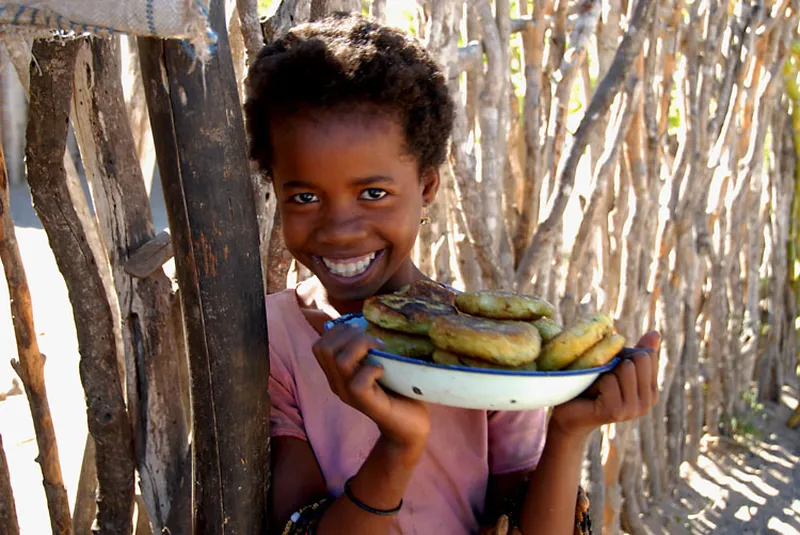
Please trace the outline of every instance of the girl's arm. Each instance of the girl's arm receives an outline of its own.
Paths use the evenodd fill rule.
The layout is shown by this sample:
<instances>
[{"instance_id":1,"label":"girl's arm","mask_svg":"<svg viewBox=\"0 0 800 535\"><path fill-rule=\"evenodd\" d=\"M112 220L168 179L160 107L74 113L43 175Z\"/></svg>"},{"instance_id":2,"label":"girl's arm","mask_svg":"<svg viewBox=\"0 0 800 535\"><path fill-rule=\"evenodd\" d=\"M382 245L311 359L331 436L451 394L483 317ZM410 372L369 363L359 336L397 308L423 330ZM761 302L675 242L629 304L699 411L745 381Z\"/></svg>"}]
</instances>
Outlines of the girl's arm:
<instances>
[{"instance_id":1,"label":"girl's arm","mask_svg":"<svg viewBox=\"0 0 800 535\"><path fill-rule=\"evenodd\" d=\"M556 535L560 534L569 535L574 534L575 524L575 511L585 440L578 437L562 436L551 429L548 433L544 450L539 463L530 480L527 493L520 518L520 525L524 535L547 534Z\"/></svg>"},{"instance_id":2,"label":"girl's arm","mask_svg":"<svg viewBox=\"0 0 800 535\"><path fill-rule=\"evenodd\" d=\"M273 441L273 526L282 529L293 513L302 507L326 496L327 492L325 482L313 452L307 442L292 438L277 437ZM381 437L352 481L350 488L355 497L375 509L387 510L395 508L400 502L415 466L422 452L422 447L400 447ZM386 532L394 516L381 516L370 513L359 507L343 494L328 507L317 525L316 531L317 535L342 534L362 534L379 535Z\"/></svg>"},{"instance_id":3,"label":"girl's arm","mask_svg":"<svg viewBox=\"0 0 800 535\"><path fill-rule=\"evenodd\" d=\"M585 442L593 430L604 424L627 421L643 416L656 404L658 397L658 359L657 355L660 339L658 333L653 332L645 335L636 346L638 350L630 359L626 359L595 382L585 395L555 407L550 418L545 446L542 456L531 478L521 515L520 526L523 534L571 535L574 531L576 499Z\"/></svg>"}]
</instances>

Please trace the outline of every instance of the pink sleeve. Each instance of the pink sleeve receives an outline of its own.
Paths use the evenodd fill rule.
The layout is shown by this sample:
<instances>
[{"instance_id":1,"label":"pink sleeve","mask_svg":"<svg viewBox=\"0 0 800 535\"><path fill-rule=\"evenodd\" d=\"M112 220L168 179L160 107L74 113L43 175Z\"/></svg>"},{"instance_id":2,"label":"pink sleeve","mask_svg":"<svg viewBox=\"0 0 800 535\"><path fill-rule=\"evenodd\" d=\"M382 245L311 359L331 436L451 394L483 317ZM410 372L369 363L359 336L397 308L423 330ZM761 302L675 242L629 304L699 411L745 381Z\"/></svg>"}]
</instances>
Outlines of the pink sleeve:
<instances>
[{"instance_id":1,"label":"pink sleeve","mask_svg":"<svg viewBox=\"0 0 800 535\"><path fill-rule=\"evenodd\" d=\"M505 474L534 468L539 461L543 450L546 436L547 416L547 409L538 409L527 411L505 411L489 412L488 417L489 463L490 474L495 475Z\"/></svg>"},{"instance_id":2,"label":"pink sleeve","mask_svg":"<svg viewBox=\"0 0 800 535\"><path fill-rule=\"evenodd\" d=\"M274 348L270 343L270 366L269 391L271 404L270 423L270 436L275 437L281 436L297 438L304 441L308 440L304 427L303 421L296 394L295 383L283 359L276 352Z\"/></svg>"}]
</instances>

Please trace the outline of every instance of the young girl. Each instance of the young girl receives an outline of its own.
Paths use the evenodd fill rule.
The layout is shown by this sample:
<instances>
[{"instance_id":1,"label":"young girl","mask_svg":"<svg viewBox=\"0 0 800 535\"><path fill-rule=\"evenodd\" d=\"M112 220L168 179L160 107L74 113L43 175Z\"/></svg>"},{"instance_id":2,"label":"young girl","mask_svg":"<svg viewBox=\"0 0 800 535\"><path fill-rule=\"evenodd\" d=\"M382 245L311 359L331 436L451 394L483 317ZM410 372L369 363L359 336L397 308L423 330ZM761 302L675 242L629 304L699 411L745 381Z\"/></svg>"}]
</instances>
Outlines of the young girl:
<instances>
[{"instance_id":1,"label":"young girl","mask_svg":"<svg viewBox=\"0 0 800 535\"><path fill-rule=\"evenodd\" d=\"M295 29L263 49L249 73L245 109L253 157L274 182L287 250L315 275L311 280L267 298L271 368L269 387L272 403L272 525L286 533L351 534L475 534L507 512L524 534L572 535L580 470L585 440L599 425L641 417L655 404L658 334L648 334L639 342L640 352L600 378L585 395L555 408L548 422L545 410L497 412L452 408L404 398L382 389L377 382L382 370L363 361L369 349L381 347L378 341L344 325L325 332L323 323L342 314L360 311L365 299L425 278L410 258L424 208L435 200L452 124L453 105L440 69L421 46L401 33L356 16L339 16ZM504 509L521 490L523 494L517 511Z\"/></svg>"}]
</instances>

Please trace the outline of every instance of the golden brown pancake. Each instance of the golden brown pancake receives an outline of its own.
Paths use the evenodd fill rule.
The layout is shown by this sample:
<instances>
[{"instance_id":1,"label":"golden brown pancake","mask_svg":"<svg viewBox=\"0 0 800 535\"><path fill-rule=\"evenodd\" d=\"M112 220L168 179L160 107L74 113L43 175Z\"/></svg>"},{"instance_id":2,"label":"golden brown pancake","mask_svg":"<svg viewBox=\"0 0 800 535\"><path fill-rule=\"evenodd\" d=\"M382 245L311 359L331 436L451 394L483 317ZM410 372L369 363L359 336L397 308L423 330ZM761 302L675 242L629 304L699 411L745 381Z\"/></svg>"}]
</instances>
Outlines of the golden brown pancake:
<instances>
[{"instance_id":1,"label":"golden brown pancake","mask_svg":"<svg viewBox=\"0 0 800 535\"><path fill-rule=\"evenodd\" d=\"M382 341L384 345L383 350L390 354L425 360L430 360L435 348L430 339L426 336L414 335L387 330L368 322L365 333Z\"/></svg>"},{"instance_id":2,"label":"golden brown pancake","mask_svg":"<svg viewBox=\"0 0 800 535\"><path fill-rule=\"evenodd\" d=\"M448 351L440 349L435 349L432 356L433 362L445 365L452 365L479 368L501 370L536 371L537 367L535 361L525 365L516 368L494 364L484 360L461 355Z\"/></svg>"},{"instance_id":3,"label":"golden brown pancake","mask_svg":"<svg viewBox=\"0 0 800 535\"><path fill-rule=\"evenodd\" d=\"M431 339L436 347L466 356L485 360L502 366L517 367L531 363L539 356L541 345L541 338L537 329L529 323L513 321L500 321L465 315L438 316L434 321L429 333Z\"/></svg>"},{"instance_id":4,"label":"golden brown pancake","mask_svg":"<svg viewBox=\"0 0 800 535\"><path fill-rule=\"evenodd\" d=\"M440 283L428 280L422 279L404 287L396 294L408 297L413 297L425 300L453 305L457 292Z\"/></svg>"},{"instance_id":5,"label":"golden brown pancake","mask_svg":"<svg viewBox=\"0 0 800 535\"><path fill-rule=\"evenodd\" d=\"M561 333L563 330L561 326L549 317L543 317L531 323L538 329L544 344L548 343Z\"/></svg>"},{"instance_id":6,"label":"golden brown pancake","mask_svg":"<svg viewBox=\"0 0 800 535\"><path fill-rule=\"evenodd\" d=\"M437 303L417 298L391 294L370 297L365 301L363 307L363 315L369 321L385 329L407 333L424 335L428 333L435 317L457 314L455 308L445 303Z\"/></svg>"},{"instance_id":7,"label":"golden brown pancake","mask_svg":"<svg viewBox=\"0 0 800 535\"><path fill-rule=\"evenodd\" d=\"M556 309L549 302L540 298L501 291L483 291L457 294L455 304L459 311L475 316L493 319L504 320L532 321L542 317L550 317L554 315Z\"/></svg>"},{"instance_id":8,"label":"golden brown pancake","mask_svg":"<svg viewBox=\"0 0 800 535\"><path fill-rule=\"evenodd\" d=\"M596 314L583 318L565 330L544 346L539 362L539 369L545 371L560 370L570 365L613 330L613 319L607 314L601 312Z\"/></svg>"},{"instance_id":9,"label":"golden brown pancake","mask_svg":"<svg viewBox=\"0 0 800 535\"><path fill-rule=\"evenodd\" d=\"M570 370L575 370L586 369L603 366L612 360L622 349L625 343L625 338L619 334L613 333L606 336L599 342L593 346L565 369Z\"/></svg>"}]
</instances>

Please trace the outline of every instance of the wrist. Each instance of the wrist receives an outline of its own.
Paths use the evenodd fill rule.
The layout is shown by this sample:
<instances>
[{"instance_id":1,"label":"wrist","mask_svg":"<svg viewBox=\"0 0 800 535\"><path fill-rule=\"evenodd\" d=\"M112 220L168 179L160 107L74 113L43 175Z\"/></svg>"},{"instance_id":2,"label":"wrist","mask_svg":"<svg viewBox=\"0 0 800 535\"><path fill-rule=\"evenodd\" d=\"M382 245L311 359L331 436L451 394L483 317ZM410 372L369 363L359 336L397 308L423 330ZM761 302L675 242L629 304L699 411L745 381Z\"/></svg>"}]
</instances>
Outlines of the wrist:
<instances>
[{"instance_id":1,"label":"wrist","mask_svg":"<svg viewBox=\"0 0 800 535\"><path fill-rule=\"evenodd\" d=\"M375 448L379 453L380 456L385 458L390 465L397 465L404 468L412 468L416 465L424 450L427 442L427 432L414 438L401 440L382 434L376 443Z\"/></svg>"},{"instance_id":2,"label":"wrist","mask_svg":"<svg viewBox=\"0 0 800 535\"><path fill-rule=\"evenodd\" d=\"M589 427L578 427L566 425L561 421L557 408L555 409L549 421L547 433L547 443L558 444L562 447L583 447L594 429Z\"/></svg>"}]
</instances>

